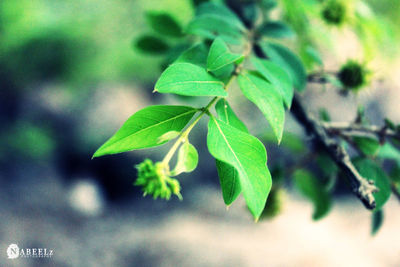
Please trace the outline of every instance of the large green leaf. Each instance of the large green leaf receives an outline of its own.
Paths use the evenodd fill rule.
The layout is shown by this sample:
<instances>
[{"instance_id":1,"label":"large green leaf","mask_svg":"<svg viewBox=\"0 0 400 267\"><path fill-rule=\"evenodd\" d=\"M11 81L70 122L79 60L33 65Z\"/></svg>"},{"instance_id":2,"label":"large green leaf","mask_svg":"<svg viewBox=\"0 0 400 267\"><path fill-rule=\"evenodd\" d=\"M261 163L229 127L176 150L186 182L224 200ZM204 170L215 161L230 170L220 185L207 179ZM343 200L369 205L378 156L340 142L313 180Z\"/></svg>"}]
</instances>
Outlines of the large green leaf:
<instances>
[{"instance_id":1,"label":"large green leaf","mask_svg":"<svg viewBox=\"0 0 400 267\"><path fill-rule=\"evenodd\" d=\"M239 45L243 40L243 36L240 30L234 25L225 19L218 16L205 14L195 18L190 22L185 31L189 34L197 35L209 39L214 39L220 37L227 43Z\"/></svg>"},{"instance_id":2,"label":"large green leaf","mask_svg":"<svg viewBox=\"0 0 400 267\"><path fill-rule=\"evenodd\" d=\"M283 133L285 114L285 112L281 95L273 88L272 84L267 81L253 72L249 72L247 73L243 73L239 75L238 80L239 86L245 96L257 106L262 112L268 121L271 126L274 133L279 143L280 143Z\"/></svg>"},{"instance_id":3,"label":"large green leaf","mask_svg":"<svg viewBox=\"0 0 400 267\"><path fill-rule=\"evenodd\" d=\"M216 160L216 164L221 186L224 201L226 205L230 205L237 198L241 191L239 175L235 168L228 164L219 160ZM231 108L228 103L225 99L220 99L222 100L218 101L215 107L219 119L241 131L248 133L247 127L244 124L236 115Z\"/></svg>"},{"instance_id":4,"label":"large green leaf","mask_svg":"<svg viewBox=\"0 0 400 267\"><path fill-rule=\"evenodd\" d=\"M312 216L314 220L318 220L326 216L331 208L331 199L330 195L320 182L310 172L301 169L296 171L293 175L294 181L296 186L302 194L313 202L314 207L314 211Z\"/></svg>"},{"instance_id":5,"label":"large green leaf","mask_svg":"<svg viewBox=\"0 0 400 267\"><path fill-rule=\"evenodd\" d=\"M97 157L109 154L114 154L132 150L158 146L165 143L177 135L169 135L168 139L166 133L177 132L181 131L191 119L197 110L191 107L181 106L167 106L157 105L155 106L150 106L137 112L128 119L117 132L94 153L93 157Z\"/></svg>"},{"instance_id":6,"label":"large green leaf","mask_svg":"<svg viewBox=\"0 0 400 267\"><path fill-rule=\"evenodd\" d=\"M135 43L136 48L140 50L142 52L152 54L162 54L166 53L169 49L169 45L164 41L161 39L157 37L148 35L145 35L138 38Z\"/></svg>"},{"instance_id":7,"label":"large green leaf","mask_svg":"<svg viewBox=\"0 0 400 267\"><path fill-rule=\"evenodd\" d=\"M225 6L224 5L213 2L209 2L201 5L196 9L196 16L208 15L212 15L224 20L233 25L237 28L243 31L246 29L242 22L235 13L234 13Z\"/></svg>"},{"instance_id":8,"label":"large green leaf","mask_svg":"<svg viewBox=\"0 0 400 267\"><path fill-rule=\"evenodd\" d=\"M243 58L243 55L231 53L228 47L225 43L221 38L216 38L212 44L210 48L209 54L207 60L207 70L210 71L214 71L222 68Z\"/></svg>"},{"instance_id":9,"label":"large green leaf","mask_svg":"<svg viewBox=\"0 0 400 267\"><path fill-rule=\"evenodd\" d=\"M286 24L282 22L278 21L270 21L260 26L258 30L261 34L268 37L277 38L284 38L296 36L293 30Z\"/></svg>"},{"instance_id":10,"label":"large green leaf","mask_svg":"<svg viewBox=\"0 0 400 267\"><path fill-rule=\"evenodd\" d=\"M198 161L198 153L195 147L187 141L179 148L177 163L174 169L171 173L171 176L175 176L178 175L183 172L191 172L197 167Z\"/></svg>"},{"instance_id":11,"label":"large green leaf","mask_svg":"<svg viewBox=\"0 0 400 267\"><path fill-rule=\"evenodd\" d=\"M208 49L204 43L200 43L200 44L195 45L182 53L175 62L176 63L177 63L181 62L194 64L205 68L206 66L207 59L208 55Z\"/></svg>"},{"instance_id":12,"label":"large green leaf","mask_svg":"<svg viewBox=\"0 0 400 267\"><path fill-rule=\"evenodd\" d=\"M157 32L161 34L173 37L181 37L183 32L183 30L179 23L170 15L166 13L162 12L161 12L150 11L146 13L146 17L148 22L153 29Z\"/></svg>"},{"instance_id":13,"label":"large green leaf","mask_svg":"<svg viewBox=\"0 0 400 267\"><path fill-rule=\"evenodd\" d=\"M189 96L220 96L224 97L228 95L224 88L224 84L212 76L202 67L188 63L175 63L168 67L162 74L155 86L155 91L162 93L172 93Z\"/></svg>"},{"instance_id":14,"label":"large green leaf","mask_svg":"<svg viewBox=\"0 0 400 267\"><path fill-rule=\"evenodd\" d=\"M283 99L287 107L290 107L291 105L294 93L293 86L292 82L290 77L285 70L275 63L271 61L259 59L255 57L251 59L255 68L267 79L277 88Z\"/></svg>"},{"instance_id":15,"label":"large green leaf","mask_svg":"<svg viewBox=\"0 0 400 267\"><path fill-rule=\"evenodd\" d=\"M362 176L366 179L374 181L375 185L380 191L373 193L376 202L376 206L375 210L381 209L382 207L390 197L391 191L390 183L388 178L384 172L377 164L370 160L365 158L359 158L354 160L354 164L361 176Z\"/></svg>"},{"instance_id":16,"label":"large green leaf","mask_svg":"<svg viewBox=\"0 0 400 267\"><path fill-rule=\"evenodd\" d=\"M266 202L267 197L271 188L272 182L271 176L266 164L267 160L267 156L264 145L256 138L246 133L241 131L230 125L212 116L209 122L208 128L207 145L210 152L215 158L232 166L236 169L239 175L240 185L245 199L250 211L257 221L261 214Z\"/></svg>"},{"instance_id":17,"label":"large green leaf","mask_svg":"<svg viewBox=\"0 0 400 267\"><path fill-rule=\"evenodd\" d=\"M264 53L273 61L279 65L284 69L285 69L291 78L296 89L300 91L304 90L307 80L306 71L300 59L291 51L286 47L276 43L262 43L261 47Z\"/></svg>"}]
</instances>

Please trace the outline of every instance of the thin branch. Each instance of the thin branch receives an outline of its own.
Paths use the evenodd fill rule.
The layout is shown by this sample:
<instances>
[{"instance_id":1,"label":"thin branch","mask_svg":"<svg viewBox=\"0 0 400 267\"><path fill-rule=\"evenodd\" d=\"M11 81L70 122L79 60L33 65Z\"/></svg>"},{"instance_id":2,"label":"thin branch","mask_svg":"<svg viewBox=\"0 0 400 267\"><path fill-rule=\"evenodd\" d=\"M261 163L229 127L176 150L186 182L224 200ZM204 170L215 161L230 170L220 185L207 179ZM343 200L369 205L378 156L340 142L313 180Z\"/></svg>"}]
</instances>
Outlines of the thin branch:
<instances>
[{"instance_id":1,"label":"thin branch","mask_svg":"<svg viewBox=\"0 0 400 267\"><path fill-rule=\"evenodd\" d=\"M354 123L328 122L324 122L323 126L329 133L334 134L339 134L349 136L356 136L375 137L380 140L384 140L388 137L394 138L400 140L400 134L394 130L390 129L385 126L381 127L374 125L363 125Z\"/></svg>"},{"instance_id":2,"label":"thin branch","mask_svg":"<svg viewBox=\"0 0 400 267\"><path fill-rule=\"evenodd\" d=\"M353 191L368 209L375 209L376 203L373 193L378 191L378 188L370 181L361 176L357 169L353 165L348 154L343 147L338 144L337 141L328 135L326 130L322 124L309 113L305 109L301 102L299 95L295 94L292 105L291 112L296 119L309 135L313 136L316 144L325 150L339 167L347 176L352 187Z\"/></svg>"}]
</instances>

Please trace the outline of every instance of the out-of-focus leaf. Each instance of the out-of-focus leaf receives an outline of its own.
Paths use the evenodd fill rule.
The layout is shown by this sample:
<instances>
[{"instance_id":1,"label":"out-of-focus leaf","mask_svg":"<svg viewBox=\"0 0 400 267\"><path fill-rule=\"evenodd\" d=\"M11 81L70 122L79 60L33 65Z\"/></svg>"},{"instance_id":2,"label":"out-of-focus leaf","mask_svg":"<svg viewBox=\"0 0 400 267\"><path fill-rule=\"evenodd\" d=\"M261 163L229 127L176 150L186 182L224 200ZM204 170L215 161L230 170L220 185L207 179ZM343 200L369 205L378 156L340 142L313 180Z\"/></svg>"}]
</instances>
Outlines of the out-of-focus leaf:
<instances>
[{"instance_id":1,"label":"out-of-focus leaf","mask_svg":"<svg viewBox=\"0 0 400 267\"><path fill-rule=\"evenodd\" d=\"M281 141L283 133L284 123L285 117L285 113L282 96L273 88L273 85L266 80L257 75L255 72L247 72L239 75L238 80L239 86L244 95L259 108L264 115L268 121L277 139L278 143Z\"/></svg>"},{"instance_id":2,"label":"out-of-focus leaf","mask_svg":"<svg viewBox=\"0 0 400 267\"><path fill-rule=\"evenodd\" d=\"M237 198L241 191L239 175L236 169L232 166L228 164L218 160L216 160L216 164L221 186L224 201L226 205L230 205ZM247 127L244 124L236 115L231 108L228 103L225 99L220 99L222 100L218 101L215 107L218 117L224 122L232 126L241 131L248 133Z\"/></svg>"},{"instance_id":3,"label":"out-of-focus leaf","mask_svg":"<svg viewBox=\"0 0 400 267\"><path fill-rule=\"evenodd\" d=\"M176 63L189 63L197 65L205 68L206 66L207 59L208 53L208 49L204 43L200 43L200 44L195 45L182 53L175 62Z\"/></svg>"},{"instance_id":4,"label":"out-of-focus leaf","mask_svg":"<svg viewBox=\"0 0 400 267\"><path fill-rule=\"evenodd\" d=\"M293 37L295 34L291 28L286 24L282 22L278 21L271 21L269 22L264 23L266 24L261 25L258 31L263 35L267 37L278 38L284 38Z\"/></svg>"},{"instance_id":5,"label":"out-of-focus leaf","mask_svg":"<svg viewBox=\"0 0 400 267\"><path fill-rule=\"evenodd\" d=\"M394 160L400 164L400 151L390 143L388 142L387 142L382 146L381 147L377 155L378 158Z\"/></svg>"},{"instance_id":6,"label":"out-of-focus leaf","mask_svg":"<svg viewBox=\"0 0 400 267\"><path fill-rule=\"evenodd\" d=\"M353 137L353 140L357 147L366 155L374 156L378 153L380 146L380 144L378 140L376 139L364 137Z\"/></svg>"},{"instance_id":7,"label":"out-of-focus leaf","mask_svg":"<svg viewBox=\"0 0 400 267\"><path fill-rule=\"evenodd\" d=\"M330 194L326 191L325 187L313 176L313 174L305 170L300 169L296 171L293 175L294 181L296 186L300 191L303 195L313 202L314 206L314 211L312 216L314 220L318 220L322 218L327 215L331 208L331 198Z\"/></svg>"},{"instance_id":8,"label":"out-of-focus leaf","mask_svg":"<svg viewBox=\"0 0 400 267\"><path fill-rule=\"evenodd\" d=\"M221 38L216 38L212 44L210 48L210 49L207 60L207 70L210 71L214 71L223 68L223 67L238 61L239 60L243 58L243 55L231 53L228 47L225 43Z\"/></svg>"},{"instance_id":9,"label":"out-of-focus leaf","mask_svg":"<svg viewBox=\"0 0 400 267\"><path fill-rule=\"evenodd\" d=\"M374 235L375 235L381 227L382 226L384 217L383 210L377 210L372 213L372 217L371 234Z\"/></svg>"},{"instance_id":10,"label":"out-of-focus leaf","mask_svg":"<svg viewBox=\"0 0 400 267\"><path fill-rule=\"evenodd\" d=\"M176 176L184 172L191 172L197 167L198 161L198 153L195 147L187 141L179 148L177 163L174 169L171 173L171 176Z\"/></svg>"},{"instance_id":11,"label":"out-of-focus leaf","mask_svg":"<svg viewBox=\"0 0 400 267\"><path fill-rule=\"evenodd\" d=\"M323 61L319 52L315 48L311 46L307 46L307 48L305 50L307 56L312 59L312 61L316 63L321 66L323 66Z\"/></svg>"},{"instance_id":12,"label":"out-of-focus leaf","mask_svg":"<svg viewBox=\"0 0 400 267\"><path fill-rule=\"evenodd\" d=\"M277 88L283 99L287 107L290 107L291 105L294 93L293 85L290 77L285 70L275 63L271 61L259 59L254 56L251 60L256 69L268 80Z\"/></svg>"},{"instance_id":13,"label":"out-of-focus leaf","mask_svg":"<svg viewBox=\"0 0 400 267\"><path fill-rule=\"evenodd\" d=\"M297 135L290 132L284 132L281 143L280 142L280 147L286 148L296 153L301 153L307 150L303 140ZM276 137L273 133L269 132L267 132L263 137L263 141L270 143L275 143L276 141Z\"/></svg>"},{"instance_id":14,"label":"out-of-focus leaf","mask_svg":"<svg viewBox=\"0 0 400 267\"><path fill-rule=\"evenodd\" d=\"M228 95L224 88L224 84L220 81L212 76L202 67L188 63L175 63L168 67L161 75L155 86L155 91L162 93L172 93L180 95L193 96L220 96L224 97Z\"/></svg>"},{"instance_id":15,"label":"out-of-focus leaf","mask_svg":"<svg viewBox=\"0 0 400 267\"><path fill-rule=\"evenodd\" d=\"M150 54L163 54L167 52L170 48L168 44L166 42L159 38L154 36L145 35L138 38L135 43L135 47L141 51L142 52Z\"/></svg>"},{"instance_id":16,"label":"out-of-focus leaf","mask_svg":"<svg viewBox=\"0 0 400 267\"><path fill-rule=\"evenodd\" d=\"M324 153L319 153L316 159L317 164L318 166L321 170L324 175L329 176L334 175L338 172L338 168L334 161L332 160L328 154Z\"/></svg>"},{"instance_id":17,"label":"out-of-focus leaf","mask_svg":"<svg viewBox=\"0 0 400 267\"><path fill-rule=\"evenodd\" d=\"M210 152L215 158L232 166L236 169L239 175L240 185L249 210L257 221L260 216L265 205L267 197L270 191L272 183L272 179L266 164L267 157L264 145L255 137L243 132L228 124L212 116L209 122L207 140L207 145Z\"/></svg>"},{"instance_id":18,"label":"out-of-focus leaf","mask_svg":"<svg viewBox=\"0 0 400 267\"><path fill-rule=\"evenodd\" d=\"M213 2L208 2L199 6L196 11L196 16L210 15L213 16L217 17L233 25L238 29L242 31L245 31L245 27L242 22L235 13L222 4L220 4Z\"/></svg>"},{"instance_id":19,"label":"out-of-focus leaf","mask_svg":"<svg viewBox=\"0 0 400 267\"><path fill-rule=\"evenodd\" d=\"M328 110L324 108L320 108L319 111L319 116L322 121L326 122L330 122L331 120L331 118L328 111L326 111Z\"/></svg>"},{"instance_id":20,"label":"out-of-focus leaf","mask_svg":"<svg viewBox=\"0 0 400 267\"><path fill-rule=\"evenodd\" d=\"M197 111L197 110L191 107L183 106L169 106L157 105L147 107L137 112L129 118L115 134L108 140L94 153L93 157L99 157L104 155L120 153L132 150L153 147L161 145L176 137L173 135L166 138L165 134L172 131L179 132L183 129Z\"/></svg>"},{"instance_id":21,"label":"out-of-focus leaf","mask_svg":"<svg viewBox=\"0 0 400 267\"><path fill-rule=\"evenodd\" d=\"M380 210L389 198L391 193L391 189L389 180L385 173L377 164L370 160L365 158L359 158L354 160L354 164L361 176L363 176L365 179L374 181L375 186L380 190L377 192L373 193L376 202L376 206L375 210Z\"/></svg>"},{"instance_id":22,"label":"out-of-focus leaf","mask_svg":"<svg viewBox=\"0 0 400 267\"><path fill-rule=\"evenodd\" d=\"M150 11L146 13L146 17L148 22L153 29L158 33L169 36L174 37L181 37L183 32L181 25L170 15L166 13L162 12L160 12Z\"/></svg>"},{"instance_id":23,"label":"out-of-focus leaf","mask_svg":"<svg viewBox=\"0 0 400 267\"><path fill-rule=\"evenodd\" d=\"M300 59L291 51L286 47L276 43L262 43L261 47L263 51L271 60L279 65L284 69L285 69L291 78L295 87L299 91L303 91L305 87L307 78L306 71Z\"/></svg>"}]
</instances>

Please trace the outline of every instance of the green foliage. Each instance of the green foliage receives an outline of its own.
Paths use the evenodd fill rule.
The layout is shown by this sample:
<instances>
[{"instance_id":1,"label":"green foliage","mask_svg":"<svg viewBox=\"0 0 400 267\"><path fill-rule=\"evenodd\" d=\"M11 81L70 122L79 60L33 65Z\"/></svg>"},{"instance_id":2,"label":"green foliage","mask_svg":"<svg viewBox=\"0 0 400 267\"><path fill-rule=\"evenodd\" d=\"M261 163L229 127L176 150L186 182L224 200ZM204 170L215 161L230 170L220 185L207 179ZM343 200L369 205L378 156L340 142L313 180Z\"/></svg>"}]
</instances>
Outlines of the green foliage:
<instances>
[{"instance_id":1,"label":"green foliage","mask_svg":"<svg viewBox=\"0 0 400 267\"><path fill-rule=\"evenodd\" d=\"M163 40L159 38L154 36L153 36L146 35L139 37L135 44L136 47L141 51L145 53L154 54L162 54L166 53L169 49L169 45Z\"/></svg>"},{"instance_id":2,"label":"green foliage","mask_svg":"<svg viewBox=\"0 0 400 267\"><path fill-rule=\"evenodd\" d=\"M197 167L198 161L198 153L195 147L187 141L180 147L178 154L178 158L177 163L173 171L171 171L171 176L176 176L184 172L191 172Z\"/></svg>"},{"instance_id":3,"label":"green foliage","mask_svg":"<svg viewBox=\"0 0 400 267\"><path fill-rule=\"evenodd\" d=\"M155 91L162 93L171 93L189 96L227 96L223 83L211 75L203 68L193 64L187 63L175 63L167 68L162 74L155 86Z\"/></svg>"},{"instance_id":4,"label":"green foliage","mask_svg":"<svg viewBox=\"0 0 400 267\"><path fill-rule=\"evenodd\" d=\"M314 220L318 220L322 218L327 215L331 208L331 198L329 194L322 184L309 172L305 170L300 169L293 174L294 182L296 186L302 194L310 200L314 205L314 211L312 216Z\"/></svg>"},{"instance_id":5,"label":"green foliage","mask_svg":"<svg viewBox=\"0 0 400 267\"><path fill-rule=\"evenodd\" d=\"M305 90L308 79L331 83L335 86L351 90L359 88L366 84L368 72L362 64L349 60L336 75L325 73L323 61L313 27L309 26L308 12L314 12L320 18L321 7L323 19L329 24L342 24L350 11L344 3L337 0L327 0L320 4L315 1L281 0L282 15L279 19L269 12L278 5L275 0L263 0L238 4L233 13L222 1L194 1L195 17L183 27L170 15L163 12L147 12L147 20L154 33L141 35L135 44L137 49L143 52L156 55L166 55L162 65L164 70L154 86L154 92L166 93L197 98L199 103L208 97L212 97L207 104L200 108L187 106L151 106L137 112L105 143L94 153L95 157L162 145L171 140L176 139L162 161L155 163L148 159L137 166L138 176L135 185L141 186L145 194L168 199L174 194L181 198L179 181L171 178L185 172L191 172L198 166L199 156L196 149L188 140L190 132L205 115L209 117L207 140L208 150L215 159L224 202L230 206L242 192L249 210L257 221L261 217L270 218L278 214L282 208L284 178L292 177L296 188L314 204L313 220L318 220L327 215L332 205L331 197L340 165L337 159L318 146L309 154L304 141L297 135L287 132L284 136L285 109L291 109L296 90L300 92ZM373 234L382 224L382 207L391 194L390 182L395 188L400 187L400 153L395 145L381 138L383 131L374 138L338 134L326 127L327 138L333 135L344 140L336 144L347 149L346 145L351 144L361 157L354 160L355 167L365 179L375 183L380 191L373 193L377 206L373 214ZM262 112L273 131L265 131L262 123L258 128L267 143L277 143L294 155L302 155L306 157L288 168L284 160L279 158L273 167L273 187L265 147L255 136L251 135L245 124L239 118L228 102L228 90L234 90L237 84L242 94ZM390 159L396 162L390 181L383 170L370 158L380 161ZM292 44L300 56L281 43L270 42L271 38L290 38L296 39ZM386 119L384 130L390 129L392 136L399 131L400 127ZM355 123L361 127L368 124L363 113L359 112ZM321 110L320 120L326 122L331 120L327 110ZM177 161L174 169L170 168L170 161L177 152ZM313 125L308 121L303 125L307 132L312 132ZM318 68L318 72L307 77L306 66L308 71L314 71ZM305 114L294 113L297 119ZM320 123L323 130L326 123ZM212 111L214 104L216 116Z\"/></svg>"},{"instance_id":6,"label":"green foliage","mask_svg":"<svg viewBox=\"0 0 400 267\"><path fill-rule=\"evenodd\" d=\"M378 232L381 227L383 223L384 217L383 211L382 210L378 210L372 213L372 221L371 234L374 235Z\"/></svg>"},{"instance_id":7,"label":"green foliage","mask_svg":"<svg viewBox=\"0 0 400 267\"><path fill-rule=\"evenodd\" d=\"M264 79L254 72L248 72L239 75L238 80L240 88L245 96L259 108L266 118L271 126L279 144L282 138L284 124L285 112L281 95L274 87L271 83Z\"/></svg>"},{"instance_id":8,"label":"green foliage","mask_svg":"<svg viewBox=\"0 0 400 267\"><path fill-rule=\"evenodd\" d=\"M234 54L230 52L228 47L224 42L222 39L218 38L211 44L210 51L207 60L207 70L210 71L215 71L235 62L239 61L243 59L243 55L238 54Z\"/></svg>"},{"instance_id":9,"label":"green foliage","mask_svg":"<svg viewBox=\"0 0 400 267\"><path fill-rule=\"evenodd\" d=\"M117 132L94 153L93 157L97 157L110 154L114 154L128 151L136 149L140 149L159 146L170 140L165 138L165 133L173 131L180 132L190 120L197 111L197 110L191 107L181 106L150 106L137 112L128 119Z\"/></svg>"},{"instance_id":10,"label":"green foliage","mask_svg":"<svg viewBox=\"0 0 400 267\"><path fill-rule=\"evenodd\" d=\"M304 67L302 63L298 57L292 52L287 48L279 44L275 43L263 43L261 47L265 54L274 62L286 70L286 71L292 79L294 86L297 90L302 91L305 89L306 81L306 72Z\"/></svg>"},{"instance_id":11,"label":"green foliage","mask_svg":"<svg viewBox=\"0 0 400 267\"><path fill-rule=\"evenodd\" d=\"M270 173L266 165L267 161L267 155L263 144L256 138L212 116L210 119L208 127L207 144L209 151L215 158L232 166L236 169L239 175L240 184L242 192L250 211L257 221L264 208L268 194L271 188L272 182Z\"/></svg>"},{"instance_id":12,"label":"green foliage","mask_svg":"<svg viewBox=\"0 0 400 267\"><path fill-rule=\"evenodd\" d=\"M181 37L183 33L183 29L182 28L176 20L170 15L166 13L162 12L158 12L150 11L152 12L147 12L146 17L150 26L158 33L164 35L174 37Z\"/></svg>"}]
</instances>

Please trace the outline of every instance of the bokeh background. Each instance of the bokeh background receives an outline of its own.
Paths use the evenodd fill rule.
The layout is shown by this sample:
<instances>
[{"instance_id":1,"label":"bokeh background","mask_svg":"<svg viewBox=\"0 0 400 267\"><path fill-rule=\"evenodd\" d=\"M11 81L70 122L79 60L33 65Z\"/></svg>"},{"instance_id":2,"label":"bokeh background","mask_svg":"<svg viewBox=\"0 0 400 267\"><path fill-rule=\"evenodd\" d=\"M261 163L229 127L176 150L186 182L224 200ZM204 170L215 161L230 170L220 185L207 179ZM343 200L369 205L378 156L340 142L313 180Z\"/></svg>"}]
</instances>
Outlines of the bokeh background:
<instances>
[{"instance_id":1,"label":"bokeh background","mask_svg":"<svg viewBox=\"0 0 400 267\"><path fill-rule=\"evenodd\" d=\"M226 210L219 187L219 182L213 161L206 148L206 120L191 135L191 141L198 148L200 156L199 167L192 173L179 176L184 200L155 201L148 197L143 198L139 189L132 186L136 173L134 166L145 158L160 159L170 146L104 157L91 160L92 153L136 111L150 104L190 103L200 106L202 102L152 93L154 83L161 72L162 57L141 54L132 44L133 40L149 30L144 14L147 10L162 10L171 14L184 26L193 15L192 2L188 0L67 0L0 0L0 266L364 266L400 266L400 222L399 203L392 197L385 208L385 220L381 230L374 236L370 235L371 215L353 195L342 194L335 199L331 213L320 222L311 221L312 205L288 185L282 213L275 218L254 224L242 198ZM304 97L309 108L316 111L321 107L328 108L334 121L349 121L353 119L358 104L367 106L367 114L374 123L387 116L400 123L400 61L397 54L400 19L400 5L397 0L370 0L371 9L380 17L374 34L383 38L377 42L365 41L377 51L373 53L355 38L351 30L346 28L333 29L319 24L317 33L327 38L321 44L321 51L326 61L326 68L335 70L350 57L365 60L374 73L371 85L356 96L342 96L333 88L322 88L318 85L310 86ZM263 138L269 131L262 116L253 112L253 107L233 94L234 106L255 135ZM51 259L6 259L6 249L11 242L23 247L45 247L55 250ZM269 145L265 138L270 161L275 162L290 156ZM287 130L301 136L302 130L288 114Z\"/></svg>"}]
</instances>

